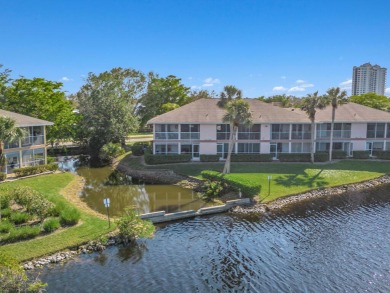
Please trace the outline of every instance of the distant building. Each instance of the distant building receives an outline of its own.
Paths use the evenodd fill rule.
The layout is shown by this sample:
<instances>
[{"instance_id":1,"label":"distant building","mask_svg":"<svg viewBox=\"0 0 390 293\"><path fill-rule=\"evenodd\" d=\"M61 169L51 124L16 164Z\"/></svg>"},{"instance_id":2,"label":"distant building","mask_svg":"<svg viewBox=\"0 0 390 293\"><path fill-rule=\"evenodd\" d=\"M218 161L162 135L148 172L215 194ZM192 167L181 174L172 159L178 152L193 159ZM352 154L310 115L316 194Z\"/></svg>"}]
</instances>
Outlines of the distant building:
<instances>
[{"instance_id":1,"label":"distant building","mask_svg":"<svg viewBox=\"0 0 390 293\"><path fill-rule=\"evenodd\" d=\"M352 95L359 95L371 92L373 92L380 95L384 95L385 91L386 77L387 69L378 65L374 65L374 66L369 63L366 63L360 66L353 66L352 91Z\"/></svg>"}]
</instances>

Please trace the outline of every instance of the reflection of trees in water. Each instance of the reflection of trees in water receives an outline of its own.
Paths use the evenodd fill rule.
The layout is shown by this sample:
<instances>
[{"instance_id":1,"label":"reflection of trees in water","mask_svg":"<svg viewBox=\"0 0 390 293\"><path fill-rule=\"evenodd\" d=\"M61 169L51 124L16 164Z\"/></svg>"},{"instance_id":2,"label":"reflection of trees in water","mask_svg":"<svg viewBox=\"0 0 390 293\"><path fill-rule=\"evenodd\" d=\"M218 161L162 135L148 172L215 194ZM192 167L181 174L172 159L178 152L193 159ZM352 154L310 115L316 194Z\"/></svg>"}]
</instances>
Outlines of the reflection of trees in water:
<instances>
[{"instance_id":1,"label":"reflection of trees in water","mask_svg":"<svg viewBox=\"0 0 390 293\"><path fill-rule=\"evenodd\" d=\"M140 241L134 242L127 246L123 246L118 249L117 257L123 262L129 261L133 264L137 263L138 262L142 259L144 252L147 251L147 247L145 243Z\"/></svg>"},{"instance_id":2,"label":"reflection of trees in water","mask_svg":"<svg viewBox=\"0 0 390 293\"><path fill-rule=\"evenodd\" d=\"M132 178L129 176L123 173L116 170L114 170L108 177L106 181L103 183L106 185L128 185L132 184Z\"/></svg>"},{"instance_id":3,"label":"reflection of trees in water","mask_svg":"<svg viewBox=\"0 0 390 293\"><path fill-rule=\"evenodd\" d=\"M106 263L108 258L107 257L104 253L99 253L94 257L94 261L102 266L104 266Z\"/></svg>"}]
</instances>

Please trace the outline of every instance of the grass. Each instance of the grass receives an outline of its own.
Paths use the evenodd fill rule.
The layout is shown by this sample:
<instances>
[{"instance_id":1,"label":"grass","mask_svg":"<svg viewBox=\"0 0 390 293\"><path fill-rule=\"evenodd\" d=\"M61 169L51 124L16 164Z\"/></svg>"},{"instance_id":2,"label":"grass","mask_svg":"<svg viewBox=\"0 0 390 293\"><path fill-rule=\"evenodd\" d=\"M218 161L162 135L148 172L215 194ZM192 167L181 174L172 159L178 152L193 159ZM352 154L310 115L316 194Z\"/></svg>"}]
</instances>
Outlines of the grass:
<instances>
[{"instance_id":1,"label":"grass","mask_svg":"<svg viewBox=\"0 0 390 293\"><path fill-rule=\"evenodd\" d=\"M0 246L0 252L5 253L19 261L24 261L57 252L86 242L107 233L115 228L115 224L109 229L106 221L80 210L81 216L81 224L68 228L59 230L51 234L26 241ZM29 186L40 192L51 201L55 203L59 203L73 207L60 193L61 189L65 188L75 177L69 173L56 174L46 175L0 184L0 194L6 190L20 186Z\"/></svg>"},{"instance_id":2,"label":"grass","mask_svg":"<svg viewBox=\"0 0 390 293\"><path fill-rule=\"evenodd\" d=\"M231 179L239 181L250 181L256 183L262 187L259 195L259 199L264 202L268 202L284 196L303 192L314 189L337 186L347 184L363 181L379 177L390 172L390 161L350 160L343 160L338 162L313 164L307 163L280 163L276 162L266 163L232 163L231 168L231 174L228 175ZM163 165L157 166L143 166L141 163L141 158L131 158L127 156L121 162L135 169L170 169L179 174L201 178L201 171L206 170L222 171L224 162L212 163L201 163L199 162ZM270 192L268 188L268 176L272 176L270 187Z\"/></svg>"}]
</instances>

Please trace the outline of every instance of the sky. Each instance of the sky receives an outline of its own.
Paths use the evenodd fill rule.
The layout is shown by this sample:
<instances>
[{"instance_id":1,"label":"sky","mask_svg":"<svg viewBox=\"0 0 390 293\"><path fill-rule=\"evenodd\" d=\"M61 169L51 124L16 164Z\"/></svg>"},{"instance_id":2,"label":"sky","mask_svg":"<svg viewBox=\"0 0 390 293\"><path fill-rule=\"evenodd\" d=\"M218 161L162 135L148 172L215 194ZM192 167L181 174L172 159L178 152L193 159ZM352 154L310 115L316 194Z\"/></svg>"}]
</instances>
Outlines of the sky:
<instances>
[{"instance_id":1,"label":"sky","mask_svg":"<svg viewBox=\"0 0 390 293\"><path fill-rule=\"evenodd\" d=\"M29 78L38 77L63 82L63 89L69 93L76 93L84 83L89 71L97 74L116 67L131 68L147 73L153 71L161 76L174 75L182 79L183 84L194 89L207 89L219 93L225 85L233 85L242 90L245 97L251 98L281 94L304 96L318 90L322 95L328 88L337 86L350 91L353 66L358 66L367 62L390 68L390 0L384 0L209 0L137 0L86 1L60 0L0 0L0 64L12 70L12 78L23 76ZM390 96L390 82L386 83L386 94Z\"/></svg>"}]
</instances>

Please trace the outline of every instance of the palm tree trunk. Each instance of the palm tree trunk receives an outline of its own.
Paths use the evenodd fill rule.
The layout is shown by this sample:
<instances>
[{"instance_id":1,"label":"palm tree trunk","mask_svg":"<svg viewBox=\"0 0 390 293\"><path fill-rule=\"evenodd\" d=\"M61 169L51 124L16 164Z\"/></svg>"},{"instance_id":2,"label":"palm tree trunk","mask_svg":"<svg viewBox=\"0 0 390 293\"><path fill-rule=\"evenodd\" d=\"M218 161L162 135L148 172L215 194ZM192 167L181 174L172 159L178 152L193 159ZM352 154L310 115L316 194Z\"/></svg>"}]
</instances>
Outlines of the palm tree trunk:
<instances>
[{"instance_id":1,"label":"palm tree trunk","mask_svg":"<svg viewBox=\"0 0 390 293\"><path fill-rule=\"evenodd\" d=\"M231 155L233 149L235 138L235 134L237 129L238 128L231 124L230 127L231 130L229 138L228 154L226 159L223 171L223 174L227 174L230 173L230 169Z\"/></svg>"},{"instance_id":2,"label":"palm tree trunk","mask_svg":"<svg viewBox=\"0 0 390 293\"><path fill-rule=\"evenodd\" d=\"M314 147L315 139L314 141L315 133L315 123L314 118L311 122L311 145L310 149L311 155L311 163L314 163Z\"/></svg>"},{"instance_id":3,"label":"palm tree trunk","mask_svg":"<svg viewBox=\"0 0 390 293\"><path fill-rule=\"evenodd\" d=\"M332 109L332 118L331 127L330 138L329 155L329 161L332 161L333 142L334 123L335 119L335 110L336 110L334 106Z\"/></svg>"}]
</instances>

